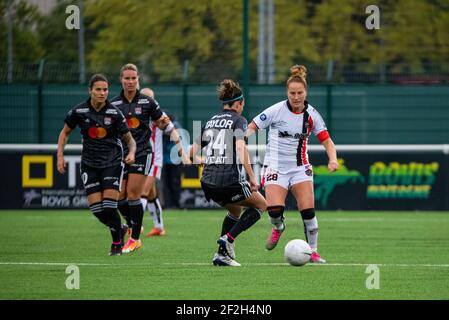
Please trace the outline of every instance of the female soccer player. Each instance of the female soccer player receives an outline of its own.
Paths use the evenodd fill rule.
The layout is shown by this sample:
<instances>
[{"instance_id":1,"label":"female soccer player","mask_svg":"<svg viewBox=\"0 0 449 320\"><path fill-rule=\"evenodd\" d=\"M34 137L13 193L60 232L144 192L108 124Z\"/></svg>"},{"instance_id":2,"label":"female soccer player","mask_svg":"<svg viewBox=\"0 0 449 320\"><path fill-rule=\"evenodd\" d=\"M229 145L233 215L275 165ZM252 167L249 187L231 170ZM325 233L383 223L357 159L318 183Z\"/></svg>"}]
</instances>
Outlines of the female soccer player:
<instances>
[{"instance_id":1,"label":"female soccer player","mask_svg":"<svg viewBox=\"0 0 449 320\"><path fill-rule=\"evenodd\" d=\"M219 245L218 250L213 259L213 264L217 266L241 266L235 259L234 242L238 235L252 226L260 219L261 215L266 209L266 202L263 196L257 191L259 187L250 163L248 151L246 145L245 136L247 129L247 120L241 116L244 105L244 97L238 84L231 80L224 80L218 88L218 96L223 105L223 110L212 117L202 128L201 141L196 141L190 150L190 157L195 157L200 149L207 146L201 184L207 201L213 200L228 211L222 225L221 237L216 241ZM242 170L242 165L248 175L249 184ZM242 206L247 208L240 217Z\"/></svg>"},{"instance_id":2,"label":"female soccer player","mask_svg":"<svg viewBox=\"0 0 449 320\"><path fill-rule=\"evenodd\" d=\"M139 76L137 67L133 64L126 64L121 69L120 76L120 80L122 84L122 90L120 94L112 99L111 103L123 112L132 135L136 142L137 146L135 163L125 166L125 175L123 179L122 189L119 198L119 210L127 221L131 228L131 235L127 242L123 248L124 253L134 252L142 247L140 238L143 216L143 208L141 202L141 197L148 172L151 166L151 159L153 155L150 141L151 133L150 124L153 120L159 128L163 130L167 134L171 134L176 142L180 153L182 153L182 147L177 133L172 122L164 115L157 102L152 98L142 94L138 91L139 81Z\"/></svg>"},{"instance_id":3,"label":"female soccer player","mask_svg":"<svg viewBox=\"0 0 449 320\"><path fill-rule=\"evenodd\" d=\"M318 224L314 207L313 176L312 166L308 160L307 147L308 137L313 133L323 145L328 157L328 169L331 173L339 168L335 146L318 111L305 100L307 95L306 68L301 65L296 65L290 68L291 74L286 83L288 99L273 105L254 118L249 127L249 135L256 130L269 128L269 139L265 156L262 183L265 187L266 196L270 220L273 227L265 247L270 251L275 248L285 227L284 220L285 199L290 189L295 198L303 220L306 239L312 249L311 262L318 263L326 263L317 252Z\"/></svg>"},{"instance_id":4,"label":"female soccer player","mask_svg":"<svg viewBox=\"0 0 449 320\"><path fill-rule=\"evenodd\" d=\"M65 124L59 135L57 157L57 169L61 175L65 173L66 162L64 158L64 149L69 136L75 127L79 126L81 131L83 148L81 158L81 176L87 195L87 201L92 212L102 223L109 227L112 237L112 245L109 255L121 255L122 251L121 241L123 236L121 228L120 218L117 212L117 203L123 170L123 150L120 138L127 143L128 152L124 162L129 165L133 163L135 158L136 144L127 126L123 114L107 100L108 92L108 81L104 76L97 74L91 78L89 86L89 99L70 110L65 119Z\"/></svg>"},{"instance_id":5,"label":"female soccer player","mask_svg":"<svg viewBox=\"0 0 449 320\"><path fill-rule=\"evenodd\" d=\"M156 184L156 179L160 181L163 164L163 150L162 145L163 141L163 131L158 128L156 124L153 121L150 126L152 132L150 141L151 143L153 153L151 167L148 175L146 179L141 200L144 212L147 208L153 220L154 226L146 235L147 237L158 236L164 236L166 233L163 221L163 210L158 195ZM142 88L141 93L155 99L153 90L149 88Z\"/></svg>"}]
</instances>

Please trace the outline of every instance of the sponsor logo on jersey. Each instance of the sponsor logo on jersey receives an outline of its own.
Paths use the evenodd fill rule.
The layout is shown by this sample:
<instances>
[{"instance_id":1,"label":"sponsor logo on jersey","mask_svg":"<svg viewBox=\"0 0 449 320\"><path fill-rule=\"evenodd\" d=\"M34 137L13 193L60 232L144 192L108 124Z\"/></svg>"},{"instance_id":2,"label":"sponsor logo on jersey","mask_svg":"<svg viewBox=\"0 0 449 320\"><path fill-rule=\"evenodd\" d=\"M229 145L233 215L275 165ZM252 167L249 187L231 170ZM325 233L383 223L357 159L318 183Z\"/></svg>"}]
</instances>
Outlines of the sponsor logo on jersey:
<instances>
[{"instance_id":1,"label":"sponsor logo on jersey","mask_svg":"<svg viewBox=\"0 0 449 320\"><path fill-rule=\"evenodd\" d=\"M236 195L231 198L231 201L235 201L241 199L243 196L240 194Z\"/></svg>"},{"instance_id":2,"label":"sponsor logo on jersey","mask_svg":"<svg viewBox=\"0 0 449 320\"><path fill-rule=\"evenodd\" d=\"M113 109L107 109L106 112L106 114L117 114L117 110Z\"/></svg>"},{"instance_id":3,"label":"sponsor logo on jersey","mask_svg":"<svg viewBox=\"0 0 449 320\"><path fill-rule=\"evenodd\" d=\"M136 107L135 109L135 113L136 115L140 115L142 112L142 108L140 107Z\"/></svg>"},{"instance_id":4,"label":"sponsor logo on jersey","mask_svg":"<svg viewBox=\"0 0 449 320\"><path fill-rule=\"evenodd\" d=\"M102 139L106 137L107 133L106 129L102 127L92 127L88 129L88 134L90 138L95 139Z\"/></svg>"},{"instance_id":5,"label":"sponsor logo on jersey","mask_svg":"<svg viewBox=\"0 0 449 320\"><path fill-rule=\"evenodd\" d=\"M130 129L135 129L139 127L140 123L139 119L134 117L132 118L128 118L127 120L127 124Z\"/></svg>"},{"instance_id":6,"label":"sponsor logo on jersey","mask_svg":"<svg viewBox=\"0 0 449 320\"><path fill-rule=\"evenodd\" d=\"M260 120L264 121L268 118L267 117L264 113L262 113L259 118L260 118Z\"/></svg>"},{"instance_id":7,"label":"sponsor logo on jersey","mask_svg":"<svg viewBox=\"0 0 449 320\"><path fill-rule=\"evenodd\" d=\"M112 102L110 103L115 106L123 104L123 102L124 101L121 100Z\"/></svg>"},{"instance_id":8,"label":"sponsor logo on jersey","mask_svg":"<svg viewBox=\"0 0 449 320\"><path fill-rule=\"evenodd\" d=\"M305 133L296 133L294 136L295 139L302 139L304 140L308 138L309 136L309 134Z\"/></svg>"},{"instance_id":9,"label":"sponsor logo on jersey","mask_svg":"<svg viewBox=\"0 0 449 320\"><path fill-rule=\"evenodd\" d=\"M287 132L289 131L279 131L278 136L280 138L294 137L292 135Z\"/></svg>"},{"instance_id":10,"label":"sponsor logo on jersey","mask_svg":"<svg viewBox=\"0 0 449 320\"><path fill-rule=\"evenodd\" d=\"M138 100L138 104L146 104L150 102L148 99L144 98L145 99L140 99Z\"/></svg>"},{"instance_id":11,"label":"sponsor logo on jersey","mask_svg":"<svg viewBox=\"0 0 449 320\"><path fill-rule=\"evenodd\" d=\"M112 121L111 117L105 117L104 120L104 124L106 125L110 125L111 123L111 119Z\"/></svg>"},{"instance_id":12,"label":"sponsor logo on jersey","mask_svg":"<svg viewBox=\"0 0 449 320\"><path fill-rule=\"evenodd\" d=\"M85 113L89 112L89 108L79 108L81 109L76 109L76 113Z\"/></svg>"}]
</instances>

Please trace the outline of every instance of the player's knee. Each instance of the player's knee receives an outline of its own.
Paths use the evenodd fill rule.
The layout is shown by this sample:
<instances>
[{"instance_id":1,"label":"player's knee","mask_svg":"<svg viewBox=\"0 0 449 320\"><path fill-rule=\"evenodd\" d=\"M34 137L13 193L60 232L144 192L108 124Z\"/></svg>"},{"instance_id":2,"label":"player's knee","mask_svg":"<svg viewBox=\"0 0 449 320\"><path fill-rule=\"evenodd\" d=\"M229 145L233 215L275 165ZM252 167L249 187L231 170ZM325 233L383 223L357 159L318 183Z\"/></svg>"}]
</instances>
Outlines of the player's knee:
<instances>
[{"instance_id":1,"label":"player's knee","mask_svg":"<svg viewBox=\"0 0 449 320\"><path fill-rule=\"evenodd\" d=\"M314 218L315 216L315 209L313 208L307 208L309 209L300 210L301 216L303 220L309 220Z\"/></svg>"},{"instance_id":2,"label":"player's knee","mask_svg":"<svg viewBox=\"0 0 449 320\"><path fill-rule=\"evenodd\" d=\"M264 201L260 201L262 202L255 207L260 211L261 214L265 211L267 210L267 204L265 200Z\"/></svg>"},{"instance_id":3,"label":"player's knee","mask_svg":"<svg viewBox=\"0 0 449 320\"><path fill-rule=\"evenodd\" d=\"M285 209L285 206L282 206L279 205L275 206L269 206L267 210L268 210L268 212L269 216L273 218L277 218L282 217Z\"/></svg>"}]
</instances>

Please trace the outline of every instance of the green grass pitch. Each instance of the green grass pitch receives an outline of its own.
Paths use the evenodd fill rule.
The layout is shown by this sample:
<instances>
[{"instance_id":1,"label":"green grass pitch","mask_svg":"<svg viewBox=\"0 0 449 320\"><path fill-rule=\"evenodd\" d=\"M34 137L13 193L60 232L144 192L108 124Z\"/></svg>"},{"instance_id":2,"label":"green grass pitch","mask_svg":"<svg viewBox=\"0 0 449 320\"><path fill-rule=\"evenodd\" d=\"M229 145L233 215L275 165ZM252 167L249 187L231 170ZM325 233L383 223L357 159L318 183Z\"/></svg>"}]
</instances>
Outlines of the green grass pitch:
<instances>
[{"instance_id":1,"label":"green grass pitch","mask_svg":"<svg viewBox=\"0 0 449 320\"><path fill-rule=\"evenodd\" d=\"M243 266L239 268L212 267L211 259L216 249L216 241L225 211L165 211L164 216L167 234L164 238L143 238L143 250L132 254L109 258L110 234L87 210L77 211L0 211L0 231L2 242L0 249L0 299L153 299L188 300L192 299L227 300L243 300L352 299L449 299L449 212L318 212L320 253L329 263L325 265L307 265L303 267L294 267L284 263L283 248L289 239L304 238L299 212L286 212L287 228L277 248L269 252L263 248L270 229L267 214L252 228L240 235L236 242L236 258ZM72 263L79 268L80 289L66 289L67 268ZM366 283L371 274L366 272L368 264L376 264L379 269L379 289L367 289ZM152 220L147 212L143 221L147 232L152 225Z\"/></svg>"}]
</instances>

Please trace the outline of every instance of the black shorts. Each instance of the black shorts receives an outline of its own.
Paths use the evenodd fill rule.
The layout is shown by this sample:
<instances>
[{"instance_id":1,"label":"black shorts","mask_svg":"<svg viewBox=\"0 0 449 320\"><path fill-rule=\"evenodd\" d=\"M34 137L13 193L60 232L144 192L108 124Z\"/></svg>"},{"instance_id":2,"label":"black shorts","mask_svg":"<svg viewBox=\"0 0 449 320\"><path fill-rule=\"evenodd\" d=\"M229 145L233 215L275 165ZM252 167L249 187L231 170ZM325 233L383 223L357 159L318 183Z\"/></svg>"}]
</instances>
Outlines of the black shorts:
<instances>
[{"instance_id":1,"label":"black shorts","mask_svg":"<svg viewBox=\"0 0 449 320\"><path fill-rule=\"evenodd\" d=\"M133 174L139 174L143 175L148 176L150 171L151 165L152 165L153 153L147 155L136 158L134 163L131 165L125 164L124 175L123 179L127 180L128 178L128 174L132 173Z\"/></svg>"},{"instance_id":2,"label":"black shorts","mask_svg":"<svg viewBox=\"0 0 449 320\"><path fill-rule=\"evenodd\" d=\"M120 188L123 176L123 164L121 163L115 166L104 168L94 168L87 165L81 163L80 170L82 181L87 195L88 195L108 189L114 189L120 191Z\"/></svg>"},{"instance_id":3,"label":"black shorts","mask_svg":"<svg viewBox=\"0 0 449 320\"><path fill-rule=\"evenodd\" d=\"M250 197L252 193L249 183L245 181L246 182L238 182L228 186L223 187L219 186L215 186L200 182L205 195L207 201L213 200L221 206L242 201Z\"/></svg>"}]
</instances>

